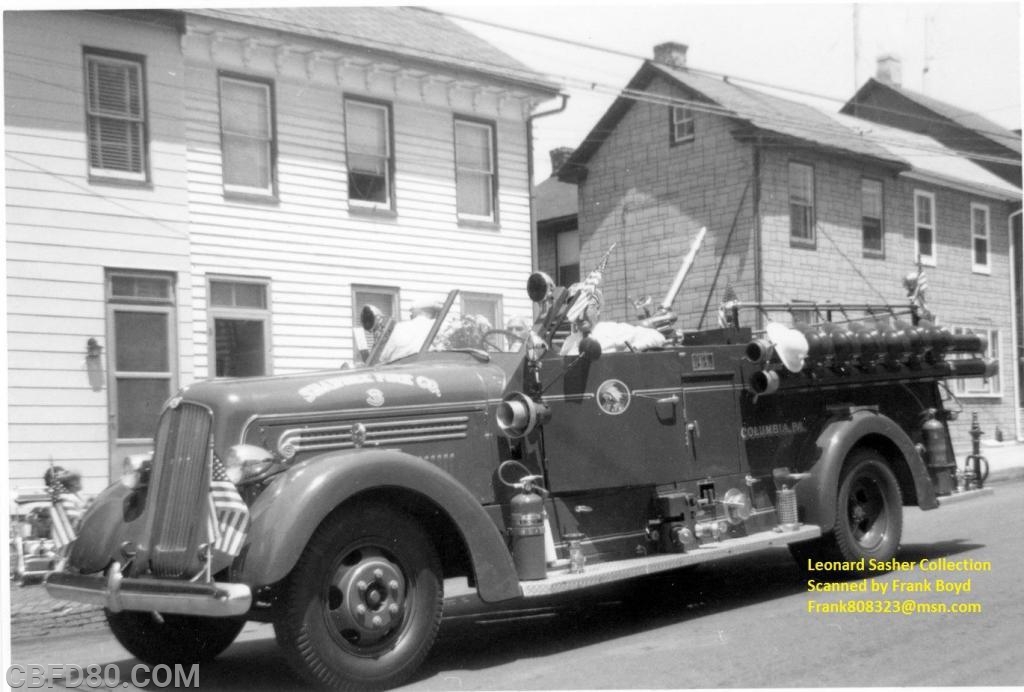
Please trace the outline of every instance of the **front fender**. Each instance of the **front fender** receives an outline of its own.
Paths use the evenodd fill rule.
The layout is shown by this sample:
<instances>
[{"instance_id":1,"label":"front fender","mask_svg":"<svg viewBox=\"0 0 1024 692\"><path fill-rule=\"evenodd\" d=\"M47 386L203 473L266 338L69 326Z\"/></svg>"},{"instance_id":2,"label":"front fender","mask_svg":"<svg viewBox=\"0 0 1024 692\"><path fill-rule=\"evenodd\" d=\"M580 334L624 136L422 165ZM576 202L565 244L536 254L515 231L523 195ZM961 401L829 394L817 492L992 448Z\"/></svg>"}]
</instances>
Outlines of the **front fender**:
<instances>
[{"instance_id":1,"label":"front fender","mask_svg":"<svg viewBox=\"0 0 1024 692\"><path fill-rule=\"evenodd\" d=\"M71 547L67 562L67 569L85 574L101 571L114 560L124 560L119 547L126 541L137 542L145 527L145 521L131 511L130 505L135 496L133 492L120 483L114 483L97 495L82 518L77 537Z\"/></svg>"},{"instance_id":2,"label":"front fender","mask_svg":"<svg viewBox=\"0 0 1024 692\"><path fill-rule=\"evenodd\" d=\"M294 566L317 527L340 504L363 491L388 487L400 488L423 496L451 519L467 546L481 598L486 601L498 601L521 596L514 565L501 533L473 495L444 471L415 456L389 450L366 450L354 453L323 455L303 462L290 469L257 498L251 509L251 522L247 549L235 567L235 578L255 586L272 584L284 578Z\"/></svg>"},{"instance_id":3,"label":"front fender","mask_svg":"<svg viewBox=\"0 0 1024 692\"><path fill-rule=\"evenodd\" d=\"M893 448L901 458L889 460L894 464L902 464L904 468L893 468L898 478L905 470L913 481L919 508L927 510L937 507L938 503L925 465L909 437L892 419L873 410L862 409L840 418L834 419L825 426L815 441L816 461L810 469L810 476L796 484L797 501L802 511L802 521L821 526L824 532L831 529L836 521L836 499L843 462L858 443Z\"/></svg>"}]
</instances>

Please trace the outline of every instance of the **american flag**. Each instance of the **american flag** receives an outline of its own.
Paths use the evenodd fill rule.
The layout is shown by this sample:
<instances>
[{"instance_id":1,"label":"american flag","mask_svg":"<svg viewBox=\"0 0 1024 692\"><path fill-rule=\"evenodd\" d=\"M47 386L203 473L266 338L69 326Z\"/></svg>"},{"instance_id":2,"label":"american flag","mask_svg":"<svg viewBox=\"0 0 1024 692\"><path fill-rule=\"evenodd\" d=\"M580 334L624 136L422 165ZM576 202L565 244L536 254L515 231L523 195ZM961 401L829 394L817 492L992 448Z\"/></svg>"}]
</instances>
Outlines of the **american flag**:
<instances>
[{"instance_id":1,"label":"american flag","mask_svg":"<svg viewBox=\"0 0 1024 692\"><path fill-rule=\"evenodd\" d=\"M55 473L47 488L52 504L51 521L52 519L51 535L55 548L59 551L76 539L76 533L74 524L69 516L62 496L68 493L66 488Z\"/></svg>"},{"instance_id":2,"label":"american flag","mask_svg":"<svg viewBox=\"0 0 1024 692\"><path fill-rule=\"evenodd\" d=\"M237 491L233 483L227 478L226 467L214 454L211 475L211 483L209 497L210 513L208 519L208 528L213 548L229 554L233 557L239 554L245 539L248 525L249 513L247 506Z\"/></svg>"}]
</instances>

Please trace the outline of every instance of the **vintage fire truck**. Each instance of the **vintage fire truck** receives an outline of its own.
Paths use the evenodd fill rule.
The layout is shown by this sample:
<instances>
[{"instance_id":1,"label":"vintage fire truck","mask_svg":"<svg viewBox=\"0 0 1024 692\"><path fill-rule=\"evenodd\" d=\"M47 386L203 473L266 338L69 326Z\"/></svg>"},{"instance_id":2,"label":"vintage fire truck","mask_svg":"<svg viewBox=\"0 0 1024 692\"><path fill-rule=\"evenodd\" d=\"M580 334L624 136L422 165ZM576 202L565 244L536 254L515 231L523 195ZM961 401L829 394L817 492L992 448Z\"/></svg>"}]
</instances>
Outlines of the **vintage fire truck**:
<instances>
[{"instance_id":1,"label":"vintage fire truck","mask_svg":"<svg viewBox=\"0 0 1024 692\"><path fill-rule=\"evenodd\" d=\"M945 378L991 376L981 337L955 335L921 318L914 306L800 305L823 314L821 324L769 322L763 332L742 324L745 305L723 306L724 327L698 332L679 331L671 307L696 250L696 243L660 306L633 325L599 322L601 266L572 288L558 288L539 272L527 281L537 320L525 335L491 329L473 316L459 314L455 290L431 316L395 324L369 309L361 317L372 344L361 367L269 378L221 379L190 385L166 403L150 457L127 459L125 477L101 493L85 517L64 569L46 582L52 597L103 604L112 633L132 654L149 663L209 661L229 646L247 620L271 621L289 662L310 683L339 690L397 686L415 671L430 649L442 618L445 578L465 577L485 603L549 597L773 547L786 546L802 561L809 556L857 566L862 559L889 560L900 546L903 505L934 510L943 496L965 491L950 444L942 390Z\"/></svg>"}]
</instances>

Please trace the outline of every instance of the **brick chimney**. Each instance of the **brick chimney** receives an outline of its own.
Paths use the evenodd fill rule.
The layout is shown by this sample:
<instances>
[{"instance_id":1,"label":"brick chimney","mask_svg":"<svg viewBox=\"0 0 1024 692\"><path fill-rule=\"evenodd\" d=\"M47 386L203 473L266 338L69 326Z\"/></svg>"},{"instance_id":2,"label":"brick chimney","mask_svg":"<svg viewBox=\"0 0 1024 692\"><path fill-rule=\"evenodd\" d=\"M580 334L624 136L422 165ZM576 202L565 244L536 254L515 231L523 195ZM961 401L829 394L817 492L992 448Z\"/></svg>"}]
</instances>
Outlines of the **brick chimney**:
<instances>
[{"instance_id":1,"label":"brick chimney","mask_svg":"<svg viewBox=\"0 0 1024 692\"><path fill-rule=\"evenodd\" d=\"M665 64L671 67L682 68L686 68L687 60L688 45L676 42L665 42L654 47L654 61Z\"/></svg>"},{"instance_id":2,"label":"brick chimney","mask_svg":"<svg viewBox=\"0 0 1024 692\"><path fill-rule=\"evenodd\" d=\"M883 54L877 58L877 66L876 79L884 84L895 87L901 87L902 77L902 71L901 60L897 55L891 54Z\"/></svg>"},{"instance_id":3,"label":"brick chimney","mask_svg":"<svg viewBox=\"0 0 1024 692\"><path fill-rule=\"evenodd\" d=\"M550 155L552 175L556 175L561 167L568 159L575 150L571 147L559 147L549 151Z\"/></svg>"}]
</instances>

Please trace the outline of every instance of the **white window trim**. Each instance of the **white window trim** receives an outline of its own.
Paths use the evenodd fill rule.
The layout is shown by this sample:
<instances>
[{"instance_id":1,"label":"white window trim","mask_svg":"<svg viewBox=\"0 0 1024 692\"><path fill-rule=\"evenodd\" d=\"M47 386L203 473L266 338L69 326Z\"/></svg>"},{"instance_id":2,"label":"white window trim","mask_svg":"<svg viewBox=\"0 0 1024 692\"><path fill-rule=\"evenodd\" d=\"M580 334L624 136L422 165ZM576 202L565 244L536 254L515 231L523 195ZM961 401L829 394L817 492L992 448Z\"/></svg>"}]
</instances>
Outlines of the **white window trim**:
<instances>
[{"instance_id":1,"label":"white window trim","mask_svg":"<svg viewBox=\"0 0 1024 692\"><path fill-rule=\"evenodd\" d=\"M919 259L922 265L933 267L937 266L937 249L938 245L936 217L936 202L934 193L920 190L914 190L914 237L915 261ZM921 226L931 229L932 241L932 253L926 256L921 254L919 244L919 237L918 230ZM931 222L927 224L920 223L918 219L918 198L924 198L929 201Z\"/></svg>"},{"instance_id":2,"label":"white window trim","mask_svg":"<svg viewBox=\"0 0 1024 692\"><path fill-rule=\"evenodd\" d=\"M970 250L971 254L972 270L975 273L991 275L991 215L989 206L984 204L975 203L971 203L970 208L971 244ZM975 249L975 240L982 238L986 241L986 250L985 257L986 261L983 265L976 262ZM975 232L974 221L974 214L976 210L983 211L985 216L985 232L984 236L980 235Z\"/></svg>"},{"instance_id":3,"label":"white window trim","mask_svg":"<svg viewBox=\"0 0 1024 692\"><path fill-rule=\"evenodd\" d=\"M148 144L148 133L145 74L142 61L111 56L96 52L92 52L87 49L85 53L86 89L85 98L86 106L86 139L88 172L90 177L122 180L136 182L148 182L149 159ZM93 167L91 161L90 136L89 132L90 120L94 118L109 118L141 123L142 132L140 144L141 172L122 171L114 169ZM90 104L91 72L90 65L94 62L114 63L129 66L137 70L139 82L139 96L141 113L137 120L133 118L124 118L91 112Z\"/></svg>"},{"instance_id":4,"label":"white window trim","mask_svg":"<svg viewBox=\"0 0 1024 692\"><path fill-rule=\"evenodd\" d=\"M817 241L816 224L816 171L814 166L800 161L789 161L787 165L787 194L786 203L790 218L788 231L790 244L801 247L816 248ZM808 229L811 237L802 237L793 235L792 207L795 205L792 193L792 184L791 175L795 168L809 171L810 177L810 199L807 205L795 204L810 210Z\"/></svg>"},{"instance_id":5,"label":"white window trim","mask_svg":"<svg viewBox=\"0 0 1024 692\"><path fill-rule=\"evenodd\" d=\"M986 390L968 390L966 382L983 378L957 378L951 384L951 388L958 398L982 399L991 400L1003 400L1001 374L998 370L994 375L986 380ZM999 329L994 327L956 325L949 327L954 334L961 334L969 331L975 334L983 334L988 341L988 357L993 357L1000 361L1002 352L999 346ZM959 357L968 358L970 354L959 354Z\"/></svg>"},{"instance_id":6,"label":"white window trim","mask_svg":"<svg viewBox=\"0 0 1024 692\"><path fill-rule=\"evenodd\" d=\"M457 211L458 220L465 221L488 223L497 222L498 192L496 188L497 174L497 153L495 143L496 129L493 124L455 116L455 127L462 125L483 129L487 132L490 155L490 170L464 169L470 172L489 176L490 182L491 214L470 214ZM458 163L458 155L455 151L456 196L458 193L458 182L457 178L461 169ZM457 148L457 139L453 142ZM459 202L456 198L456 210Z\"/></svg>"},{"instance_id":7,"label":"white window trim","mask_svg":"<svg viewBox=\"0 0 1024 692\"><path fill-rule=\"evenodd\" d=\"M695 139L695 119L693 111L689 106L671 106L671 143L674 145L694 141ZM682 137L678 136L678 127L686 122L690 123L690 133Z\"/></svg>"},{"instance_id":8,"label":"white window trim","mask_svg":"<svg viewBox=\"0 0 1024 692\"><path fill-rule=\"evenodd\" d=\"M269 280L255 277L247 277L216 275L207 275L206 280L207 337L207 377L212 378L218 377L216 373L216 327L215 322L216 318L241 320L260 319L263 323L265 376L273 375L272 320L271 284ZM259 308L228 306L214 306L212 300L212 285L215 282L234 284L250 284L259 285L264 288L265 308Z\"/></svg>"},{"instance_id":9,"label":"white window trim","mask_svg":"<svg viewBox=\"0 0 1024 692\"><path fill-rule=\"evenodd\" d=\"M223 140L229 134L234 137L243 138L247 136L239 133L230 133L226 130L222 118L220 122L220 134L222 145L222 179L225 192L234 194L251 195L266 197L274 195L275 187L275 134L273 126L273 112L274 103L271 85L266 82L256 79L247 79L225 75L219 75L219 83L230 82L263 88L267 95L266 125L269 138L266 142L269 150L268 155L268 185L264 187L258 187L226 183L226 171L223 154ZM220 90L218 107L223 112L223 92ZM253 136L247 138L257 140Z\"/></svg>"},{"instance_id":10,"label":"white window trim","mask_svg":"<svg viewBox=\"0 0 1024 692\"><path fill-rule=\"evenodd\" d=\"M349 188L346 180L346 193L350 207L375 210L394 210L394 194L392 136L392 124L391 105L363 99L356 97L346 97L344 102L346 135L345 148L346 177L351 174L352 169L349 160L350 153L348 133L348 110L349 104L357 104L363 107L379 110L383 112L385 155L385 170L384 174L385 188L385 201L378 201L353 198L348 192Z\"/></svg>"},{"instance_id":11,"label":"white window trim","mask_svg":"<svg viewBox=\"0 0 1024 692\"><path fill-rule=\"evenodd\" d=\"M861 218L861 235L862 255L873 258L885 258L885 238L886 231L885 216L885 194L884 183L877 178L861 177L861 203L862 207ZM879 249L869 248L864 244L864 238L863 219L865 218L863 206L864 206L864 182L869 182L877 184L879 189L879 202L880 206L878 219L880 235L879 241L881 246Z\"/></svg>"}]
</instances>

